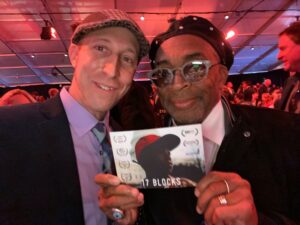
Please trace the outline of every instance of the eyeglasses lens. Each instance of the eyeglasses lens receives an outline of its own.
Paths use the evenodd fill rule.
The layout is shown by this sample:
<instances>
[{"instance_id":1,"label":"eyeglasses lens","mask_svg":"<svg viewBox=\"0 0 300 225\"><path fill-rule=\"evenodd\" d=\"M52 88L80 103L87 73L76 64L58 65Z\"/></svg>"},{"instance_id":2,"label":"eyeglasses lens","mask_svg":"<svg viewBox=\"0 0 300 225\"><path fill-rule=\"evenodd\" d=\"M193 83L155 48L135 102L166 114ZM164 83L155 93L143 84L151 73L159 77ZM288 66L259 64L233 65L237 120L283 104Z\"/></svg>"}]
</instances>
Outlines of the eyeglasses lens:
<instances>
[{"instance_id":1,"label":"eyeglasses lens","mask_svg":"<svg viewBox=\"0 0 300 225\"><path fill-rule=\"evenodd\" d=\"M195 81L201 80L206 74L207 68L206 64L202 63L200 63L196 61L197 62L191 62L185 65L183 69L183 75L186 81L192 82Z\"/></svg>"},{"instance_id":2,"label":"eyeglasses lens","mask_svg":"<svg viewBox=\"0 0 300 225\"><path fill-rule=\"evenodd\" d=\"M187 63L180 68L179 69L182 74L181 75L185 80L189 82L193 82L198 81L204 78L207 74L209 66L209 62L206 63L202 61L193 61ZM177 69L172 70L167 68L158 68L151 72L150 78L158 87L162 87L172 83L174 79L174 74Z\"/></svg>"}]
</instances>

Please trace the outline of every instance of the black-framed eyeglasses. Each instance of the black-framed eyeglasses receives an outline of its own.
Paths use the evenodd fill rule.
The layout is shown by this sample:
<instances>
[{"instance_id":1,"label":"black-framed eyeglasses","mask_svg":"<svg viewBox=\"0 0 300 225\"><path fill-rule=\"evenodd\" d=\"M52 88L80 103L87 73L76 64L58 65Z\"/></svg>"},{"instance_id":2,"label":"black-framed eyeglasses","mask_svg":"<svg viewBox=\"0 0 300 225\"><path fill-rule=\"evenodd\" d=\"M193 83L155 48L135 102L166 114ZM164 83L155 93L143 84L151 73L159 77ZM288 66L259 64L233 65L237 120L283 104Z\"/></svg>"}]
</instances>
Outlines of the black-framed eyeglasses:
<instances>
[{"instance_id":1,"label":"black-framed eyeglasses","mask_svg":"<svg viewBox=\"0 0 300 225\"><path fill-rule=\"evenodd\" d=\"M214 64L213 64L208 60L193 60L186 63L180 67L172 69L166 68L156 68L147 74L149 78L156 86L160 87L164 87L165 86L173 83L176 71L179 70L184 80L190 82L194 82L199 81L206 77L210 68L215 65L219 64L220 63Z\"/></svg>"}]
</instances>

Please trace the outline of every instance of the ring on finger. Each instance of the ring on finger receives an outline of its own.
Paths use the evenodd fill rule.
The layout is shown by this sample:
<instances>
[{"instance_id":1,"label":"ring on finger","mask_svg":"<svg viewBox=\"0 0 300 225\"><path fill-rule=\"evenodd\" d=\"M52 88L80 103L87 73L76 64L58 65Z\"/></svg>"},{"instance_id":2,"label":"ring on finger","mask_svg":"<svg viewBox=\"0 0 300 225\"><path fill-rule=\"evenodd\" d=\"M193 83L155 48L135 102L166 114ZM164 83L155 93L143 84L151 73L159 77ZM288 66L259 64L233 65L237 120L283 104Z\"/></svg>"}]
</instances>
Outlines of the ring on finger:
<instances>
[{"instance_id":1,"label":"ring on finger","mask_svg":"<svg viewBox=\"0 0 300 225\"><path fill-rule=\"evenodd\" d=\"M222 205L228 205L228 202L225 196L226 195L220 195L219 197L218 195L218 198L220 205L224 206Z\"/></svg>"},{"instance_id":2,"label":"ring on finger","mask_svg":"<svg viewBox=\"0 0 300 225\"><path fill-rule=\"evenodd\" d=\"M225 183L227 191L227 195L228 194L231 192L230 189L229 182L228 184L227 180L224 179L223 182Z\"/></svg>"},{"instance_id":3,"label":"ring on finger","mask_svg":"<svg viewBox=\"0 0 300 225\"><path fill-rule=\"evenodd\" d=\"M115 220L118 220L123 218L124 216L124 212L120 209L116 208L112 208L112 215Z\"/></svg>"}]
</instances>

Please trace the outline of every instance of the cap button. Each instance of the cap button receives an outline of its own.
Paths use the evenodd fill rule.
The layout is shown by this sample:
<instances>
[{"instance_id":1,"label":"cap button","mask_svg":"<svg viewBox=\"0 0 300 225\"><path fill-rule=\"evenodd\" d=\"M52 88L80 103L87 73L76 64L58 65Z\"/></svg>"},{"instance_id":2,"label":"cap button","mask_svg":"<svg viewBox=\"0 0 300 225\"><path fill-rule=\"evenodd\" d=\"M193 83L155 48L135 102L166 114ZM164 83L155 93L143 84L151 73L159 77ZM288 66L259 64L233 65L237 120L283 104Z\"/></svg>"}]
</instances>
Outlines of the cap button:
<instances>
[{"instance_id":1,"label":"cap button","mask_svg":"<svg viewBox=\"0 0 300 225\"><path fill-rule=\"evenodd\" d=\"M249 138L251 135L250 131L244 131L243 135L245 136L243 137Z\"/></svg>"}]
</instances>

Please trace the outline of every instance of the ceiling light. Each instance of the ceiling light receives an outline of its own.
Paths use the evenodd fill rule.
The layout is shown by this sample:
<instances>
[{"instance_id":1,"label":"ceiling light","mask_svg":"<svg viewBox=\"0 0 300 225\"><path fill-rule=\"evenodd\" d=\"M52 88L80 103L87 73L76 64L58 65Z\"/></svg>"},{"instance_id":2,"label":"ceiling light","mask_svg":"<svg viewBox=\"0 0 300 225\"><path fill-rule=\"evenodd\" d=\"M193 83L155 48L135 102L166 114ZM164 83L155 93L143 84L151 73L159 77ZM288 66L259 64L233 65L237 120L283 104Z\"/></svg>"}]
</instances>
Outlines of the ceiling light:
<instances>
[{"instance_id":1,"label":"ceiling light","mask_svg":"<svg viewBox=\"0 0 300 225\"><path fill-rule=\"evenodd\" d=\"M255 50L255 48L253 47L251 47L251 51Z\"/></svg>"},{"instance_id":2,"label":"ceiling light","mask_svg":"<svg viewBox=\"0 0 300 225\"><path fill-rule=\"evenodd\" d=\"M56 31L51 25L49 21L45 20L44 19L45 25L46 26L42 27L42 31L40 35L41 39L44 40L50 40L52 38L56 38Z\"/></svg>"},{"instance_id":3,"label":"ceiling light","mask_svg":"<svg viewBox=\"0 0 300 225\"><path fill-rule=\"evenodd\" d=\"M227 14L224 18L226 19L224 20L228 20L229 18L229 16Z\"/></svg>"},{"instance_id":4,"label":"ceiling light","mask_svg":"<svg viewBox=\"0 0 300 225\"><path fill-rule=\"evenodd\" d=\"M235 32L232 30L231 30L227 32L226 36L226 40L232 38L234 35L235 37Z\"/></svg>"},{"instance_id":5,"label":"ceiling light","mask_svg":"<svg viewBox=\"0 0 300 225\"><path fill-rule=\"evenodd\" d=\"M140 16L140 20L143 21L145 20L145 18L142 14L142 16Z\"/></svg>"}]
</instances>

